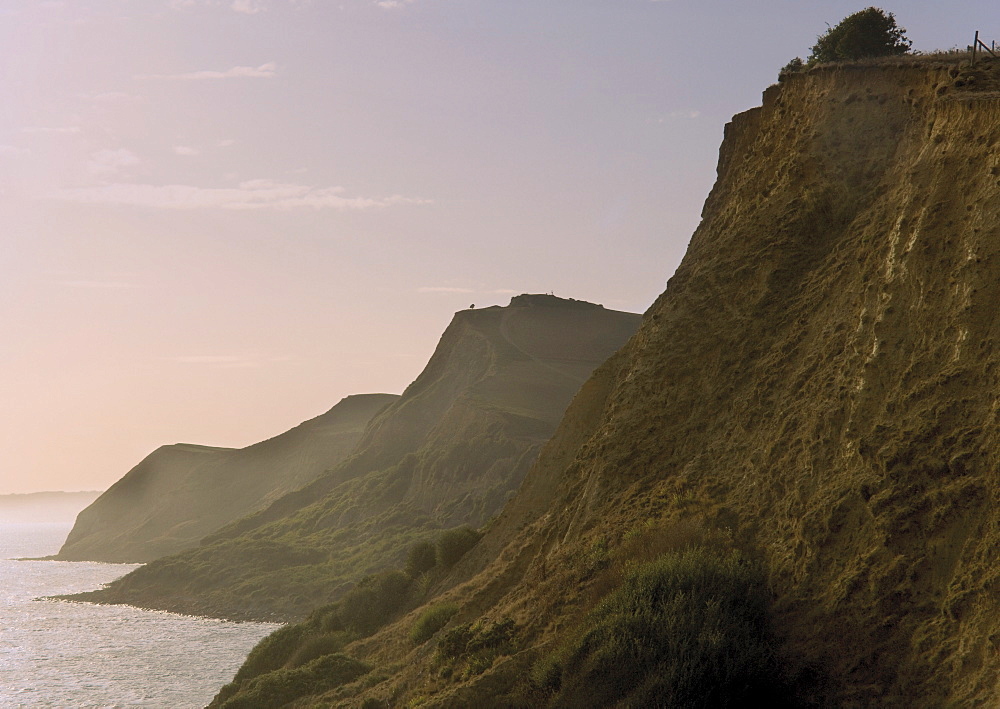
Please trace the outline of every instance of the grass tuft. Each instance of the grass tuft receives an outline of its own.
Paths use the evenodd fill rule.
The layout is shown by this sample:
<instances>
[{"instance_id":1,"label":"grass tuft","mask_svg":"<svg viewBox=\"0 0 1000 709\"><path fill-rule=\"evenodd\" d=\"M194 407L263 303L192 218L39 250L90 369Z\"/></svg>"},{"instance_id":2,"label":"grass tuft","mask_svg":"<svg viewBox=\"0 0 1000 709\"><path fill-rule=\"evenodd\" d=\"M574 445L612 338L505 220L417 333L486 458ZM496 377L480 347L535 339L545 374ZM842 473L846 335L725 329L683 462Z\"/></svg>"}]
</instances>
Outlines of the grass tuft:
<instances>
[{"instance_id":1,"label":"grass tuft","mask_svg":"<svg viewBox=\"0 0 1000 709\"><path fill-rule=\"evenodd\" d=\"M479 531L467 526L447 530L438 537L436 545L436 556L437 564L445 569L449 568L459 561L465 553L471 549L478 542L482 535Z\"/></svg>"},{"instance_id":2,"label":"grass tuft","mask_svg":"<svg viewBox=\"0 0 1000 709\"><path fill-rule=\"evenodd\" d=\"M255 678L244 685L238 693L220 702L218 696L212 705L227 709L276 709L299 697L325 692L352 681L370 671L370 667L346 655L333 654L322 656L297 668L277 670Z\"/></svg>"},{"instance_id":3,"label":"grass tuft","mask_svg":"<svg viewBox=\"0 0 1000 709\"><path fill-rule=\"evenodd\" d=\"M409 637L416 644L421 644L427 641L445 625L459 610L455 604L447 603L432 605L420 615L411 629Z\"/></svg>"},{"instance_id":4,"label":"grass tuft","mask_svg":"<svg viewBox=\"0 0 1000 709\"><path fill-rule=\"evenodd\" d=\"M551 707L641 706L724 707L776 701L778 683L768 618L770 596L761 567L733 551L723 555L699 546L664 555L657 560L632 568L618 588L608 594L587 617L584 624L570 641L538 661L532 670L532 680L539 689L549 692Z\"/></svg>"}]
</instances>

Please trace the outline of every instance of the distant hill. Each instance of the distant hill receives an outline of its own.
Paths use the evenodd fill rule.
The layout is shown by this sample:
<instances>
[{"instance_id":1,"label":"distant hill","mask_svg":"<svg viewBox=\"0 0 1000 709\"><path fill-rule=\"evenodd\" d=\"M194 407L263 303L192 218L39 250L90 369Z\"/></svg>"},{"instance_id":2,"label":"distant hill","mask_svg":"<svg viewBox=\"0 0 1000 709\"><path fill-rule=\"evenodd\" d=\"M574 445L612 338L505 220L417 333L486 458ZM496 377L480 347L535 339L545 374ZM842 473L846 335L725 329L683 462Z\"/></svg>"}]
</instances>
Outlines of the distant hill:
<instances>
[{"instance_id":1,"label":"distant hill","mask_svg":"<svg viewBox=\"0 0 1000 709\"><path fill-rule=\"evenodd\" d=\"M82 512L56 559L125 562L143 562L196 545L207 534L274 501L282 495L311 482L325 470L341 462L353 451L370 419L398 397L389 393L348 396L327 412L273 438L242 449L219 448L187 444L168 445L155 450Z\"/></svg>"},{"instance_id":2,"label":"distant hill","mask_svg":"<svg viewBox=\"0 0 1000 709\"><path fill-rule=\"evenodd\" d=\"M71 523L80 511L101 495L100 491L65 492L55 491L21 494L0 495L0 524L7 523Z\"/></svg>"},{"instance_id":3,"label":"distant hill","mask_svg":"<svg viewBox=\"0 0 1000 709\"><path fill-rule=\"evenodd\" d=\"M438 534L441 529L465 524L480 526L499 510L516 489L546 440L551 436L571 399L594 369L627 341L641 322L638 315L605 309L600 305L542 295L524 295L513 298L510 305L457 312L424 370L397 401L372 420L354 455L301 490L276 501L273 505L210 536L201 547L150 563L104 590L80 597L193 613L242 618L294 618L339 596L363 575L403 563L408 546Z\"/></svg>"}]
</instances>

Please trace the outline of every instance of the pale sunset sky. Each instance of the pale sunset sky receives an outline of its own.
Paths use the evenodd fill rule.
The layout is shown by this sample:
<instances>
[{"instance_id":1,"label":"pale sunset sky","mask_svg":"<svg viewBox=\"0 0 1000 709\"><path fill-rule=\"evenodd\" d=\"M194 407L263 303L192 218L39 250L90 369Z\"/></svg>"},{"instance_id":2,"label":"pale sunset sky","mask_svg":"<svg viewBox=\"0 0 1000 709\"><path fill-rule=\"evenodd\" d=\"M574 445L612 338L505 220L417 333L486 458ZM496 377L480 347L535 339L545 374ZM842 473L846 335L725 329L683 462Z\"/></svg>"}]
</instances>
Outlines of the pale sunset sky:
<instances>
[{"instance_id":1,"label":"pale sunset sky","mask_svg":"<svg viewBox=\"0 0 1000 709\"><path fill-rule=\"evenodd\" d=\"M0 493L106 489L158 445L181 442L240 447L280 433L356 392L400 392L419 373L455 310L507 303L513 293L549 292L641 313L662 290L682 256L711 185L724 126L733 114L753 107L788 59L806 55L818 35L865 3L795 0L178 0L0 0ZM943 3L938 0L886 5L921 50L968 45L976 28L988 39L1000 39L1000 15L994 2Z\"/></svg>"}]
</instances>

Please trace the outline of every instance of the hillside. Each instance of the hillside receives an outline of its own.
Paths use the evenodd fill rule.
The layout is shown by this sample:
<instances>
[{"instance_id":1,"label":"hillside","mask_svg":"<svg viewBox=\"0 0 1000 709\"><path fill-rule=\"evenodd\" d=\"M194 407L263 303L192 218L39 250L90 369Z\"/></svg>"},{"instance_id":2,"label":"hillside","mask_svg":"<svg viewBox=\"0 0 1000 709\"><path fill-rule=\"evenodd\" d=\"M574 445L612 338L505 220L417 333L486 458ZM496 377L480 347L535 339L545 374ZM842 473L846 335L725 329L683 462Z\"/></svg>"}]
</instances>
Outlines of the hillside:
<instances>
[{"instance_id":1,"label":"hillside","mask_svg":"<svg viewBox=\"0 0 1000 709\"><path fill-rule=\"evenodd\" d=\"M364 575L402 563L411 544L433 538L444 529L467 525L477 527L496 514L519 485L542 445L552 434L570 400L590 373L634 333L640 317L588 303L540 294L514 297L509 305L457 312L424 370L399 399L371 421L354 455L304 488L276 501L269 507L208 537L202 546L146 565L101 591L80 598L235 618L295 618L342 595Z\"/></svg>"},{"instance_id":2,"label":"hillside","mask_svg":"<svg viewBox=\"0 0 1000 709\"><path fill-rule=\"evenodd\" d=\"M769 613L776 643L767 680L786 684L785 699L805 706L959 707L1000 705L1000 568L994 559L1000 540L997 404L1000 260L1000 67L904 62L820 67L766 90L762 106L738 115L727 127L714 187L682 264L629 343L585 384L514 498L476 546L435 590L433 600L373 635L342 647L361 679L296 690L308 706L360 706L363 700L424 707L603 706L653 686L676 659L666 658L648 675L634 659L668 638L645 635L655 615L636 616L616 642L607 620L621 588L639 593L634 568L664 551L677 569L689 558L673 553L692 544L723 560L735 553L760 565L774 594ZM309 673L274 642L260 647L216 705L230 707ZM409 634L434 608L457 609L433 641L411 640ZM281 636L298 649L322 630L323 614ZM708 637L702 639L724 667L743 648Z\"/></svg>"},{"instance_id":3,"label":"hillside","mask_svg":"<svg viewBox=\"0 0 1000 709\"><path fill-rule=\"evenodd\" d=\"M257 511L285 493L298 489L346 458L358 442L369 420L398 397L387 394L349 396L325 413L272 438L238 450L186 444L166 445L151 453L82 512L56 559L122 562L144 562L196 545L205 535L249 513Z\"/></svg>"}]
</instances>

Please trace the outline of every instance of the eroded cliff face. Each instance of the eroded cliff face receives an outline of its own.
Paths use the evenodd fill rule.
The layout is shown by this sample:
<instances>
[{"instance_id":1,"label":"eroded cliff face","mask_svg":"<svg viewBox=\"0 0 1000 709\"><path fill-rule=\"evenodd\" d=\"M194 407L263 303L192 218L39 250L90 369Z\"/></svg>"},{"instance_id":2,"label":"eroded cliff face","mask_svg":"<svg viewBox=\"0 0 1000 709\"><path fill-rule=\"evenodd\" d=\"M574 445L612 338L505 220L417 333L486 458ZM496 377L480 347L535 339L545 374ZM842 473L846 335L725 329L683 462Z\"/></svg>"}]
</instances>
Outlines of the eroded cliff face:
<instances>
[{"instance_id":1,"label":"eroded cliff face","mask_svg":"<svg viewBox=\"0 0 1000 709\"><path fill-rule=\"evenodd\" d=\"M1000 283L1000 104L993 93L954 87L954 78L944 71L881 68L832 70L799 78L765 96L765 107L735 120L722 153L720 175L684 264L651 311L620 369L605 419L584 455L581 476L592 487L626 494L637 488L630 479L656 480L655 490L691 498L696 511L752 540L765 556L780 599L778 608L793 656L830 676L836 703L930 705L997 702L998 565L990 558L997 546L997 320L994 316ZM572 493L583 520L593 519L594 503ZM975 83L985 89L996 74L990 71Z\"/></svg>"},{"instance_id":2,"label":"eroded cliff face","mask_svg":"<svg viewBox=\"0 0 1000 709\"><path fill-rule=\"evenodd\" d=\"M991 706L1000 704L1000 509L998 505L1000 322L995 314L1000 295L1000 70L986 63L975 70L913 64L816 69L766 91L763 106L734 117L721 148L718 179L681 267L645 317L637 335L584 387L515 498L459 570L466 580L441 596L463 605L454 622L511 617L519 623L521 652L468 681L435 679L428 649L418 648L383 696L421 696L431 704L459 706L474 697L496 696L521 680L533 654L559 640L592 591L586 559L598 542L613 550L637 527L694 518L763 558L776 594L775 618L784 641L783 660L807 701L834 706ZM358 647L358 656L383 663L408 650L392 639L413 617Z\"/></svg>"}]
</instances>

